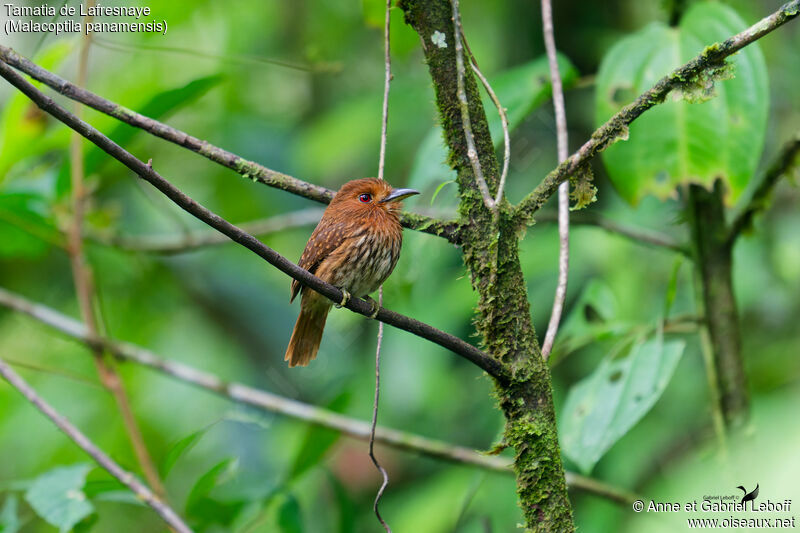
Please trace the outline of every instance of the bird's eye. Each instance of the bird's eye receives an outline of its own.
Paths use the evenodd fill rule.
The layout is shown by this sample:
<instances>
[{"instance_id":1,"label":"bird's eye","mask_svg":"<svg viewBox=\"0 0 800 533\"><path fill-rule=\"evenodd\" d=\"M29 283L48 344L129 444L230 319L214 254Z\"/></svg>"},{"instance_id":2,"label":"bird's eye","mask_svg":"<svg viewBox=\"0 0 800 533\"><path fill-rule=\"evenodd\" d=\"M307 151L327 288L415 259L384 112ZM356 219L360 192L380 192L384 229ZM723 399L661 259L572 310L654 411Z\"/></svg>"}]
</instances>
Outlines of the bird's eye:
<instances>
[{"instance_id":1,"label":"bird's eye","mask_svg":"<svg viewBox=\"0 0 800 533\"><path fill-rule=\"evenodd\" d=\"M363 193L365 194L361 194L358 198L362 203L368 203L372 201L372 195L367 193Z\"/></svg>"}]
</instances>

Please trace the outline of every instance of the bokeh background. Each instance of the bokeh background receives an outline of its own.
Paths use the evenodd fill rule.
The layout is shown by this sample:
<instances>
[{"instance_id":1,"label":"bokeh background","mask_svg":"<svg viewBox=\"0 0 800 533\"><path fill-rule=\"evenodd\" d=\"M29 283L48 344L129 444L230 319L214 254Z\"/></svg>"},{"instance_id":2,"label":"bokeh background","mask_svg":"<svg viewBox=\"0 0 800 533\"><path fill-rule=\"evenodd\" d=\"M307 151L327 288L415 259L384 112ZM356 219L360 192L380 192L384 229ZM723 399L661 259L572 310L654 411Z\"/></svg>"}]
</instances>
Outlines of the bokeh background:
<instances>
[{"instance_id":1,"label":"bokeh background","mask_svg":"<svg viewBox=\"0 0 800 533\"><path fill-rule=\"evenodd\" d=\"M154 19L168 21L167 35L102 34L91 44L88 89L271 168L334 189L349 179L377 174L383 77L382 4L375 1L129 1L127 5L150 5ZM697 334L683 334L687 347L664 394L649 413L600 460L590 475L658 501L687 501L760 484L762 498L799 500L796 409L800 394L800 194L784 180L776 189L771 207L735 248L735 283L753 411L750 429L730 442L726 460L712 431L708 388ZM376 323L343 310L331 313L318 359L308 368L288 370L282 358L299 306L289 304L289 278L234 243L171 256L120 250L89 238L87 246L108 334L218 375L367 420L372 408ZM380 481L361 442L313 429L303 422L250 409L126 363L119 367L155 462L163 463L175 443L199 431L196 445L181 455L165 480L172 502L201 531L377 531L371 503ZM67 220L69 191L68 130L34 108L6 83L0 83L0 285L76 318L79 314L67 254L54 243ZM384 339L380 424L484 451L500 439L504 419L494 405L491 382L474 367L440 347L389 326ZM443 462L378 446L377 453L392 477L381 510L395 531L446 532L513 531L521 520L512 476ZM575 321L589 313L581 298L588 286L601 284L613 300L606 310L616 323L649 327L659 319L674 277L674 314L694 312L691 265L669 251L645 247L589 225L573 228L567 314ZM137 468L112 398L100 387L89 350L25 316L0 308L0 352L48 400L123 465ZM433 150L423 150L437 119L433 92L417 36L392 9L393 70L386 177L394 186L417 186L424 193L405 202L407 210L453 214L455 185L438 186L453 177ZM318 205L253 182L196 155L86 109L84 117L203 204L236 224ZM565 95L573 150L594 130L594 75L605 52L619 39L655 20L667 21L670 7L661 1L612 0L605 2L557 2L554 15L558 48L574 67L574 81ZM406 230L403 256L384 289L385 305L476 343L471 322L475 297L458 250L433 236ZM0 509L14 498L22 532L53 531L24 501L32 479L58 467L88 462L88 458L5 383L0 383ZM87 226L92 235L171 235L204 228L116 162L87 148L88 181L93 191ZM490 80L544 55L538 2L462 2L464 28L473 52ZM762 170L800 125L800 23L791 23L760 41L769 72L770 108ZM531 104L513 134L508 196L516 203L557 164L553 115L549 98ZM557 237L554 225L541 222L527 232L520 251L536 329L543 336L556 281ZM599 160L593 162L599 201L588 209L619 221L686 238L679 201L647 198L634 208L619 199ZM578 527L585 532L672 530L674 516L639 514L597 495L571 492ZM80 39L74 36L2 35L0 42L74 80ZM553 377L557 411L571 386L591 373L616 344L599 338L576 349L557 344ZM156 531L164 529L151 510L120 498L96 498L92 531ZM263 236L264 242L290 259L298 259L313 225ZM778 8L780 1L728 1L749 24ZM221 473L197 500L197 483L210 471ZM87 477L97 487L110 477L96 468Z\"/></svg>"}]
</instances>

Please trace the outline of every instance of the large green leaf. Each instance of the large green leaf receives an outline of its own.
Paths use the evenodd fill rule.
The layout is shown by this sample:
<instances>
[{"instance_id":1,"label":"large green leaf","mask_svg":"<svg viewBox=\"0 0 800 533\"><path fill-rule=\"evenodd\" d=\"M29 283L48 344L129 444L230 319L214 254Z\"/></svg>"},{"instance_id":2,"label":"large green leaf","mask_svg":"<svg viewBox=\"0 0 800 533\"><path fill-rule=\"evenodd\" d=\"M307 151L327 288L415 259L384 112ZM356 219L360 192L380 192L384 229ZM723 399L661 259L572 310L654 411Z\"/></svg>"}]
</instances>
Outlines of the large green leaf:
<instances>
[{"instance_id":1,"label":"large green leaf","mask_svg":"<svg viewBox=\"0 0 800 533\"><path fill-rule=\"evenodd\" d=\"M544 56L505 71L489 80L502 106L506 108L510 132L518 127L528 115L550 97L549 68L547 58ZM436 126L426 135L415 156L409 182L409 186L422 190L455 178L455 172L446 164L447 154L440 125ZM496 146L500 146L503 141L501 121L493 102L485 95L483 101L492 138ZM561 76L565 87L571 86L577 78L578 72L566 57L559 54L558 59Z\"/></svg>"},{"instance_id":2,"label":"large green leaf","mask_svg":"<svg viewBox=\"0 0 800 533\"><path fill-rule=\"evenodd\" d=\"M94 512L93 506L83 491L87 474L93 469L92 465L86 464L80 464L72 466L56 468L38 476L24 496L26 500L37 514L62 532L69 531L79 522Z\"/></svg>"},{"instance_id":3,"label":"large green leaf","mask_svg":"<svg viewBox=\"0 0 800 533\"><path fill-rule=\"evenodd\" d=\"M593 374L571 387L561 417L561 441L564 454L576 463L584 473L590 472L599 459L649 411L664 391L672 376L685 347L684 341L663 342L661 336L647 341L635 343L625 357L606 357Z\"/></svg>"},{"instance_id":4,"label":"large green leaf","mask_svg":"<svg viewBox=\"0 0 800 533\"><path fill-rule=\"evenodd\" d=\"M630 125L628 141L616 143L603 153L603 159L612 182L626 200L635 205L644 195L653 194L662 198L672 195L678 185L692 182L709 185L721 177L728 185L727 201L732 204L745 188L759 161L764 140L768 107L768 78L763 56L757 45L750 45L730 59L735 79L724 81L704 78L690 91L668 97L668 101L651 109ZM598 126L665 75L697 55L709 44L721 42L747 26L730 7L718 2L702 2L695 4L688 10L676 29L657 22L619 42L604 57L597 78L595 118ZM726 68L720 79L730 72Z\"/></svg>"}]
</instances>

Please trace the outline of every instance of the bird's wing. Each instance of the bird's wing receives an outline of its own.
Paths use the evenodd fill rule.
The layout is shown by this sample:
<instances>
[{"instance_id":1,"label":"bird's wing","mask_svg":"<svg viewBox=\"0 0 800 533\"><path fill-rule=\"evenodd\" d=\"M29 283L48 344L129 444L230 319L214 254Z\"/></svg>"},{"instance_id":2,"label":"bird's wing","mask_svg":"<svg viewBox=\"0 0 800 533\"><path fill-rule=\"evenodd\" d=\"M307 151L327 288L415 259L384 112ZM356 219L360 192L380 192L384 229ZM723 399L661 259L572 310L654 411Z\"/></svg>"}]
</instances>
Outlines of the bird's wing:
<instances>
[{"instance_id":1,"label":"bird's wing","mask_svg":"<svg viewBox=\"0 0 800 533\"><path fill-rule=\"evenodd\" d=\"M298 265L313 274L316 270L321 262L327 257L343 243L346 237L346 226L328 221L323 218L313 232L299 260ZM294 300L301 288L300 282L293 280L291 286L291 295L290 302Z\"/></svg>"}]
</instances>

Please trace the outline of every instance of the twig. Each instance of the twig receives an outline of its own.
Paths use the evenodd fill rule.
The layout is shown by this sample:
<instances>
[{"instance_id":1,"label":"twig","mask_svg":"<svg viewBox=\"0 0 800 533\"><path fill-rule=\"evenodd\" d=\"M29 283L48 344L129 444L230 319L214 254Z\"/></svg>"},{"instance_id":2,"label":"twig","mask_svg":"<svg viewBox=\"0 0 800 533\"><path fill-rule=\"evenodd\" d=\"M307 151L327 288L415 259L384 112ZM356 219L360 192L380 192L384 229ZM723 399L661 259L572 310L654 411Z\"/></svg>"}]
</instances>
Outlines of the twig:
<instances>
[{"instance_id":1,"label":"twig","mask_svg":"<svg viewBox=\"0 0 800 533\"><path fill-rule=\"evenodd\" d=\"M615 234L622 236L632 241L651 246L665 248L681 254L687 257L691 257L691 253L686 245L680 243L669 235L652 230L626 225L595 213L586 211L579 211L571 215L571 224L575 225L594 226ZM536 223L546 223L558 221L558 214L550 212L539 212L536 216Z\"/></svg>"},{"instance_id":2,"label":"twig","mask_svg":"<svg viewBox=\"0 0 800 533\"><path fill-rule=\"evenodd\" d=\"M552 349L563 311L567 289L569 261L569 181L564 181L558 188L559 265L558 278L551 314L542 348L542 355L546 361ZM565 161L568 156L568 137L563 87L559 69L554 34L552 15L552 8L550 0L541 0L541 7L544 38L550 73L557 134L557 145L558 161Z\"/></svg>"},{"instance_id":3,"label":"twig","mask_svg":"<svg viewBox=\"0 0 800 533\"><path fill-rule=\"evenodd\" d=\"M255 162L247 160L237 155L170 126L135 112L73 84L46 70L15 52L13 49L0 45L0 60L41 82L67 97L151 134L197 153L256 182L322 203L328 204L336 192L327 188L303 181L291 176L268 168ZM403 212L400 217L403 227L442 237L453 243L458 244L458 225L453 221L444 221L413 213Z\"/></svg>"},{"instance_id":4,"label":"twig","mask_svg":"<svg viewBox=\"0 0 800 533\"><path fill-rule=\"evenodd\" d=\"M25 94L44 111L50 114L91 141L111 156L121 162L142 178L150 183L183 209L202 221L258 255L283 272L335 302L343 301L341 290L327 283L288 260L252 236L206 208L183 193L151 168L88 124L79 120L25 80L5 63L0 60L0 75ZM508 369L502 364L463 340L414 319L381 307L378 312L376 319L412 333L449 349L475 364L502 383L507 383L509 379ZM344 305L350 310L369 317L374 313L373 305L365 300L353 297Z\"/></svg>"},{"instance_id":5,"label":"twig","mask_svg":"<svg viewBox=\"0 0 800 533\"><path fill-rule=\"evenodd\" d=\"M582 165L609 146L618 138L625 135L630 124L647 110L663 102L671 91L682 89L706 69L717 67L723 63L726 58L798 16L800 12L800 0L792 0L770 15L743 31L722 42L708 47L696 57L660 80L650 89L642 94L632 103L623 108L592 134L591 138L566 160L561 162L557 168L550 172L536 188L518 204L515 213L519 229L532 222L534 213L541 208L562 182L566 180Z\"/></svg>"},{"instance_id":6,"label":"twig","mask_svg":"<svg viewBox=\"0 0 800 533\"><path fill-rule=\"evenodd\" d=\"M744 208L735 216L730 228L728 240L731 245L741 233L751 226L754 217L767 207L767 200L770 194L782 176L788 172L797 162L797 158L800 153L800 134L797 134L794 138L785 144L777 157L767 171Z\"/></svg>"},{"instance_id":7,"label":"twig","mask_svg":"<svg viewBox=\"0 0 800 533\"><path fill-rule=\"evenodd\" d=\"M463 32L460 17L459 0L450 0L452 7L452 15L454 26L454 36L457 73L457 92L463 129L467 146L467 155L470 161L477 184L485 206L490 210L495 210L495 203L490 194L481 166L474 140L469 113L469 108L465 86L465 78L464 53L461 38Z\"/></svg>"},{"instance_id":8,"label":"twig","mask_svg":"<svg viewBox=\"0 0 800 533\"><path fill-rule=\"evenodd\" d=\"M227 382L214 375L177 362L162 358L151 351L133 344L102 338L94 338L89 335L85 325L46 306L32 302L0 287L0 305L24 314L70 337L89 345L100 344L119 360L143 366L167 376L209 391L236 402L267 411L281 414L336 431L357 439L368 440L371 432L370 424L318 407L286 398L236 382ZM388 428L377 426L374 441L399 450L418 453L449 462L464 464L502 473L513 474L510 461L502 457L481 454L471 449ZM567 482L574 488L596 493L627 505L638 497L623 490L575 473L567 472Z\"/></svg>"},{"instance_id":9,"label":"twig","mask_svg":"<svg viewBox=\"0 0 800 533\"><path fill-rule=\"evenodd\" d=\"M465 36L462 31L461 36L465 48L469 56L472 69L481 82L484 88L497 109L500 117L504 140L504 150L503 165L500 179L496 195L494 200L495 204L499 204L503 197L510 161L510 137L508 120L506 110L502 105L487 79L480 70L476 59L469 46Z\"/></svg>"},{"instance_id":10,"label":"twig","mask_svg":"<svg viewBox=\"0 0 800 533\"><path fill-rule=\"evenodd\" d=\"M71 204L72 212L70 223L67 229L68 252L79 307L84 321L92 334L97 335L100 325L94 306L96 299L92 270L86 258L83 248L83 224L88 196L84 183L83 138L77 133L73 132L70 141ZM93 350L95 364L102 384L115 399L125 429L138 462L149 484L161 498L165 497L165 490L158 475L132 410L122 381L114 368L112 363L106 360L102 349L96 346ZM88 74L88 62L91 43L91 34L85 34L82 39L79 54L77 78L79 85L86 85ZM76 102L75 111L78 120L84 108ZM91 14L84 17L87 24L92 18ZM94 0L90 0L88 6L94 6Z\"/></svg>"},{"instance_id":11,"label":"twig","mask_svg":"<svg viewBox=\"0 0 800 533\"><path fill-rule=\"evenodd\" d=\"M379 322L376 347L375 362L375 390L369 441L369 456L372 462L382 477L382 482L373 503L373 510L379 522L387 533L391 533L391 529L379 512L379 502L389 482L389 477L387 471L379 462L374 452L374 447L380 396L380 364L382 343L384 331L383 322ZM390 18L391 0L386 0L384 35L384 55L385 73L382 112L382 119L378 173L378 178L384 180L385 160L387 143L389 99L390 85L392 79L391 66L390 39ZM383 306L383 285L379 289L378 305Z\"/></svg>"},{"instance_id":12,"label":"twig","mask_svg":"<svg viewBox=\"0 0 800 533\"><path fill-rule=\"evenodd\" d=\"M391 529L379 512L379 502L389 482L388 474L385 468L380 464L375 455L374 450L374 445L376 437L377 419L380 395L380 360L383 335L383 325L382 321L379 325L377 340L375 363L375 388L373 409L369 440L369 455L375 467L380 473L382 477L382 483L376 495L373 505L373 510L377 518L385 530L390 533ZM379 305L382 305L383 295L382 286L379 291ZM387 8L387 18L388 16L388 6Z\"/></svg>"},{"instance_id":13,"label":"twig","mask_svg":"<svg viewBox=\"0 0 800 533\"><path fill-rule=\"evenodd\" d=\"M107 455L95 445L81 432L44 400L12 369L6 364L4 360L0 358L0 374L31 403L54 423L57 427L90 456L95 462L132 491L137 497L152 508L164 521L173 530L180 533L191 533L191 530L173 510L153 493L149 488L137 480L133 474L124 470Z\"/></svg>"},{"instance_id":14,"label":"twig","mask_svg":"<svg viewBox=\"0 0 800 533\"><path fill-rule=\"evenodd\" d=\"M56 368L44 366L28 361L23 361L5 357L5 361L12 366L15 367L51 375L57 376L93 387L100 389L104 389L101 384L86 377Z\"/></svg>"},{"instance_id":15,"label":"twig","mask_svg":"<svg viewBox=\"0 0 800 533\"><path fill-rule=\"evenodd\" d=\"M232 242L230 238L216 231L195 231L180 234L146 235L141 236L121 235L98 233L91 233L86 236L101 244L118 248L129 251L165 254L178 254L192 251L205 247L220 245ZM240 229L255 236L263 236L284 230L313 224L318 222L324 210L317 208L309 208L240 224Z\"/></svg>"}]
</instances>

